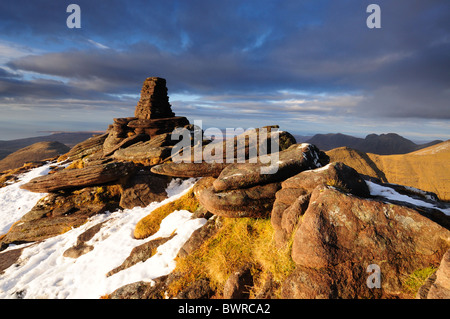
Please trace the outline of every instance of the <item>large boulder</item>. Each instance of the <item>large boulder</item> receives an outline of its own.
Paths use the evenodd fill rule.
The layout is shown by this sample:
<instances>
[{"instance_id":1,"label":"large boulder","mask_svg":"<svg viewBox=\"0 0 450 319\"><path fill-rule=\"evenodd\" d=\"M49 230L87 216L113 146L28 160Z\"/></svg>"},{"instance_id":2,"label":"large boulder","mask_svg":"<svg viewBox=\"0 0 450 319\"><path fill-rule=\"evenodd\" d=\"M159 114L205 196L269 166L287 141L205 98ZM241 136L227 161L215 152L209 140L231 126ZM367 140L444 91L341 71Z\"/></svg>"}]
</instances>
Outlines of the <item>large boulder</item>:
<instances>
[{"instance_id":1,"label":"large boulder","mask_svg":"<svg viewBox=\"0 0 450 319\"><path fill-rule=\"evenodd\" d=\"M46 175L35 178L29 182L21 186L21 188L34 192L43 193L54 192L62 190L86 187L86 186L99 185L114 181L128 176L135 172L135 164L128 162L109 162L101 164L89 166L78 169L68 169L62 170L50 175Z\"/></svg>"},{"instance_id":2,"label":"large boulder","mask_svg":"<svg viewBox=\"0 0 450 319\"><path fill-rule=\"evenodd\" d=\"M373 297L376 290L369 287L366 281L369 275L367 271L369 265L377 265L381 272L381 293L385 296L398 296L402 291L402 278L416 270L439 264L443 255L450 246L450 231L444 228L418 213L417 211L406 207L358 197L345 193L331 187L319 186L312 192L309 205L301 220L294 236L292 248L292 257L301 273L291 279L285 288L293 297L302 291L311 291L309 298L321 297L317 294L338 298ZM315 292L308 287L321 285L322 289ZM295 281L296 288L292 291L292 286Z\"/></svg>"},{"instance_id":3,"label":"large boulder","mask_svg":"<svg viewBox=\"0 0 450 319\"><path fill-rule=\"evenodd\" d=\"M344 192L363 197L371 196L367 185L363 179L353 168L349 167L342 163L335 162L327 165L321 168L304 171L285 180L281 184L281 188L276 194L276 198L271 215L271 222L275 232L275 241L281 246L288 242L301 217L308 207L310 200L310 196L316 187L321 186L330 186L338 189Z\"/></svg>"},{"instance_id":4,"label":"large boulder","mask_svg":"<svg viewBox=\"0 0 450 319\"><path fill-rule=\"evenodd\" d=\"M313 145L309 144L295 144L284 150L278 153L275 164L271 162L267 163L237 163L231 164L225 168L214 182L214 190L220 191L250 187L267 183L279 182L302 171L318 168L328 163L327 156ZM274 170L269 169L270 165L274 167Z\"/></svg>"},{"instance_id":5,"label":"large boulder","mask_svg":"<svg viewBox=\"0 0 450 319\"><path fill-rule=\"evenodd\" d=\"M280 189L280 183L271 183L263 185L258 185L250 188L230 190L223 192L216 192L212 184L214 178L204 178L202 187L194 188L194 191L201 205L214 214L220 216L234 218L250 217L257 218L265 218L270 214L275 197L275 193Z\"/></svg>"}]
</instances>

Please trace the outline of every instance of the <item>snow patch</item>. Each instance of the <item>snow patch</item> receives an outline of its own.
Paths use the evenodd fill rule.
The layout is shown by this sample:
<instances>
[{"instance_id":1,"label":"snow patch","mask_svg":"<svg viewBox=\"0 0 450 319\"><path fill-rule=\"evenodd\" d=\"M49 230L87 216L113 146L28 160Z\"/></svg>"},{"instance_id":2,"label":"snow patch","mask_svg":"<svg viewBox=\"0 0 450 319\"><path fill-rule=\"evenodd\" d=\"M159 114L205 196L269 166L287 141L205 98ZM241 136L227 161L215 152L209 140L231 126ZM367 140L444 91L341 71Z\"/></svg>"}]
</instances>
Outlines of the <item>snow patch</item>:
<instances>
[{"instance_id":1,"label":"snow patch","mask_svg":"<svg viewBox=\"0 0 450 319\"><path fill-rule=\"evenodd\" d=\"M406 195L401 194L396 191L392 188L380 185L376 183L369 181L365 181L369 188L370 194L374 196L379 196L387 198L387 199L409 203L418 206L428 208L436 209L442 211L445 215L450 215L450 208L441 208L436 206L431 203L426 202L418 199L412 198Z\"/></svg>"},{"instance_id":2,"label":"snow patch","mask_svg":"<svg viewBox=\"0 0 450 319\"><path fill-rule=\"evenodd\" d=\"M173 180L165 191L171 196L162 202L155 202L144 208L139 207L96 215L90 218L88 222L63 234L36 244L12 245L5 251L24 248L18 262L7 269L0 277L0 298L45 298L56 299L71 298L96 299L124 285L139 281L151 281L156 278L171 273L175 267L175 258L183 244L188 240L193 232L205 224L206 220L202 218L192 219L190 212L183 210L173 212L162 221L158 232L144 240L136 240L133 236L134 228L138 221L149 214L155 209L184 195L195 183L196 179ZM32 194L37 196L28 196L28 192L20 189L20 194L12 195L18 192L17 183L3 188L1 202L12 208L0 211L0 219L6 226L21 217L10 217L13 205L20 205L24 214L28 211L26 207L33 207L42 194ZM121 264L129 255L133 248L158 237L168 237L175 233L173 238L157 248L157 253L145 261L106 278L107 273ZM94 249L76 259L63 256L64 251L76 244L78 236L91 227L104 221L101 230L86 244L92 245ZM49 164L31 171L21 178L22 183L48 172ZM10 220L6 224L5 219Z\"/></svg>"}]
</instances>

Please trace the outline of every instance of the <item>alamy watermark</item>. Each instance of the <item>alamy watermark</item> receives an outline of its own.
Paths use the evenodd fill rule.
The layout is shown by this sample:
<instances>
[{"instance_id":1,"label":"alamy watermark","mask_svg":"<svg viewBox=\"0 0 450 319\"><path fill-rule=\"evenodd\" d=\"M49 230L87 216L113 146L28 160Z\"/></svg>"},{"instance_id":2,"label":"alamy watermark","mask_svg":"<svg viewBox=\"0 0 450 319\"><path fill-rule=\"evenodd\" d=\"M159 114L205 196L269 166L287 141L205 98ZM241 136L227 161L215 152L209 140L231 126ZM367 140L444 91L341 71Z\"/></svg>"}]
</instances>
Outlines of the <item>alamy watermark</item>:
<instances>
[{"instance_id":1,"label":"alamy watermark","mask_svg":"<svg viewBox=\"0 0 450 319\"><path fill-rule=\"evenodd\" d=\"M67 27L71 29L76 28L81 28L81 9L79 5L75 4L71 4L67 6L66 12L71 14L67 17L66 22Z\"/></svg>"},{"instance_id":2,"label":"alamy watermark","mask_svg":"<svg viewBox=\"0 0 450 319\"><path fill-rule=\"evenodd\" d=\"M173 131L171 136L172 140L179 140L172 150L171 157L172 161L176 163L200 163L204 162L209 163L260 163L260 174L274 174L278 171L279 163L279 132L277 128L270 127L244 129L242 128L226 128L225 133L218 128L211 127L202 131L202 120L194 120L193 124L195 129L192 131L185 128L178 128ZM213 141L204 145L204 139Z\"/></svg>"},{"instance_id":3,"label":"alamy watermark","mask_svg":"<svg viewBox=\"0 0 450 319\"><path fill-rule=\"evenodd\" d=\"M381 288L381 271L380 267L376 264L371 264L367 266L366 272L370 274L367 278L366 283L367 287L371 289L376 288Z\"/></svg>"},{"instance_id":4,"label":"alamy watermark","mask_svg":"<svg viewBox=\"0 0 450 319\"><path fill-rule=\"evenodd\" d=\"M375 4L371 4L367 7L366 12L368 13L372 13L367 17L366 22L366 24L368 28L372 29L376 28L377 29L381 28L381 9L379 5Z\"/></svg>"},{"instance_id":5,"label":"alamy watermark","mask_svg":"<svg viewBox=\"0 0 450 319\"><path fill-rule=\"evenodd\" d=\"M381 28L381 7L377 4L371 4L367 6L366 13L370 13L366 20L366 24L368 28L373 29L377 29ZM66 12L71 13L67 18L66 23L67 27L71 29L76 28L81 28L81 7L77 4L71 4L67 6Z\"/></svg>"}]
</instances>

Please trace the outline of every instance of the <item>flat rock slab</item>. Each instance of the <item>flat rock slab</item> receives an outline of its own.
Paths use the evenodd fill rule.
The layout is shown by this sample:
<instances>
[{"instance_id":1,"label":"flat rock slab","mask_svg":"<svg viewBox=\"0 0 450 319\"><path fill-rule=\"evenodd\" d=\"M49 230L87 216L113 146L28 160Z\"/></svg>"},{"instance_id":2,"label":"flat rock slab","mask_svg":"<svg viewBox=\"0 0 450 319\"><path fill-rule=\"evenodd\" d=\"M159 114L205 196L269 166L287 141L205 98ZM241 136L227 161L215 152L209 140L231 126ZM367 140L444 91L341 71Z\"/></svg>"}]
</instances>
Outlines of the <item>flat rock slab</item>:
<instances>
[{"instance_id":1,"label":"flat rock slab","mask_svg":"<svg viewBox=\"0 0 450 319\"><path fill-rule=\"evenodd\" d=\"M200 163L179 163L169 162L163 164L152 167L151 171L156 174L165 175L175 177L181 177L186 178L195 177L218 177L224 168L230 164L224 163L208 163L204 162Z\"/></svg>"},{"instance_id":2,"label":"flat rock slab","mask_svg":"<svg viewBox=\"0 0 450 319\"><path fill-rule=\"evenodd\" d=\"M125 162L113 162L109 163L90 166L79 169L70 169L62 170L50 175L40 176L21 186L21 188L34 192L45 193L54 192L67 189L79 188L94 185L99 185L117 180L132 174L135 170L135 166L133 163Z\"/></svg>"}]
</instances>

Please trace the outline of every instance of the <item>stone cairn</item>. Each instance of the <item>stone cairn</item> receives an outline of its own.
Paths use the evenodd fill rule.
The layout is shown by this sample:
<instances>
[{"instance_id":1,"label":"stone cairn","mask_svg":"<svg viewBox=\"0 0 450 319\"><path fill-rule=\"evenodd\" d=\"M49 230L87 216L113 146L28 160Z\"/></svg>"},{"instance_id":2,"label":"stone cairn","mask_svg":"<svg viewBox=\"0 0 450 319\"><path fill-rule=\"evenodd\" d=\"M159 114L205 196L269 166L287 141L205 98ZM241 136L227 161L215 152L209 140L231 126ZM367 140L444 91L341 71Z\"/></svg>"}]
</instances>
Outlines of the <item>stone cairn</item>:
<instances>
[{"instance_id":1,"label":"stone cairn","mask_svg":"<svg viewBox=\"0 0 450 319\"><path fill-rule=\"evenodd\" d=\"M141 96L135 110L135 117L119 118L114 118L114 124L109 129L115 132L117 137L124 138L137 134L146 134L151 138L159 134L171 132L177 127L182 127L190 124L186 117L177 117L172 111L167 93L166 80L158 77L150 77L145 80L141 92Z\"/></svg>"},{"instance_id":2,"label":"stone cairn","mask_svg":"<svg viewBox=\"0 0 450 319\"><path fill-rule=\"evenodd\" d=\"M119 148L136 142L140 140L143 141L151 139L160 134L172 132L175 128L189 126L189 122L186 117L178 117L172 112L167 91L166 80L158 77L150 77L145 80L142 87L140 99L135 109L135 117L114 118L114 124L110 125L108 129L108 136L104 145L104 154L110 154Z\"/></svg>"}]
</instances>

